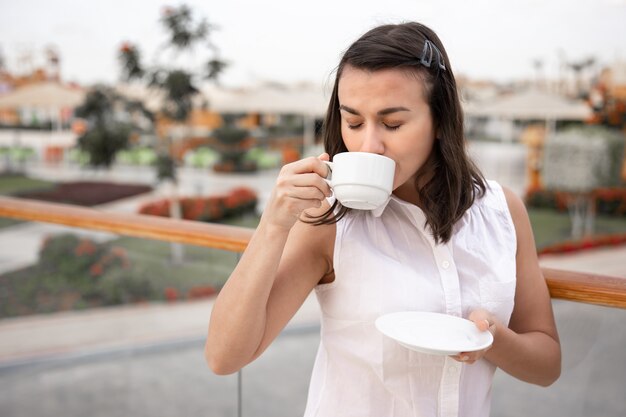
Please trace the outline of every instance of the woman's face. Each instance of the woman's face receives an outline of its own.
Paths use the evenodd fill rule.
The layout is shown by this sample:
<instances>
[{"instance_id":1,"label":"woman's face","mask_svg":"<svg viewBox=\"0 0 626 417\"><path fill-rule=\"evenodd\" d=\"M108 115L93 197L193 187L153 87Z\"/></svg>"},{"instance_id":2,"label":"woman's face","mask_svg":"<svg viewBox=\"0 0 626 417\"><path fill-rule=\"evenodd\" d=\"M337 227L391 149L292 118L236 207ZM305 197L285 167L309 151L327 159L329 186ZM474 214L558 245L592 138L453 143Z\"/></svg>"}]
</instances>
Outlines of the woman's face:
<instances>
[{"instance_id":1,"label":"woman's face","mask_svg":"<svg viewBox=\"0 0 626 417\"><path fill-rule=\"evenodd\" d=\"M427 160L432 150L435 137L430 109L426 99L423 82L415 75L400 69L388 69L372 72L346 66L339 80L338 95L340 106L342 137L348 151L355 151L377 153L391 158L397 163L394 182L394 194L405 200L414 202L417 197L414 181L417 172Z\"/></svg>"}]
</instances>

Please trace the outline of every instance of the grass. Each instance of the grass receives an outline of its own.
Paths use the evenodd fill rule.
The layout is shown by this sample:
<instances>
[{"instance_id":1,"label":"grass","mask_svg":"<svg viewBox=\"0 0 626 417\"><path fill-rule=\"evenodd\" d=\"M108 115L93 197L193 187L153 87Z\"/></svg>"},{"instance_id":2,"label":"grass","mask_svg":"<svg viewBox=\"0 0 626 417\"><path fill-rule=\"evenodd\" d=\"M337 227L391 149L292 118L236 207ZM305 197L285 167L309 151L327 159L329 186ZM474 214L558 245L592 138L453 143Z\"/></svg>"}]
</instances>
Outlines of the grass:
<instances>
[{"instance_id":1,"label":"grass","mask_svg":"<svg viewBox=\"0 0 626 417\"><path fill-rule=\"evenodd\" d=\"M24 191L31 191L48 190L53 189L56 185L55 183L47 181L33 179L17 174L0 174L0 195L10 195ZM23 223L23 221L15 219L0 217L0 229Z\"/></svg>"},{"instance_id":2,"label":"grass","mask_svg":"<svg viewBox=\"0 0 626 417\"><path fill-rule=\"evenodd\" d=\"M535 237L536 247L540 249L549 245L565 241L571 239L571 225L568 213L557 212L549 209L528 209L530 219ZM619 217L597 216L595 220L595 235L619 234L626 233L626 217Z\"/></svg>"},{"instance_id":3,"label":"grass","mask_svg":"<svg viewBox=\"0 0 626 417\"><path fill-rule=\"evenodd\" d=\"M133 275L147 277L157 293L163 294L166 288L175 288L182 294L187 293L191 288L199 286L211 286L220 289L232 271L237 261L237 254L229 251L201 247L183 244L184 262L179 264L173 262L171 254L172 243L152 240L122 237L111 243L127 250L129 259L134 268Z\"/></svg>"},{"instance_id":4,"label":"grass","mask_svg":"<svg viewBox=\"0 0 626 417\"><path fill-rule=\"evenodd\" d=\"M0 176L0 195L11 195L18 192L46 190L55 188L56 184L57 183L29 178L25 176L16 174L4 174Z\"/></svg>"},{"instance_id":5,"label":"grass","mask_svg":"<svg viewBox=\"0 0 626 417\"><path fill-rule=\"evenodd\" d=\"M221 288L238 262L238 254L233 252L191 245L183 245L184 260L179 263L172 261L172 244L168 242L128 237L120 237L106 243L106 247L114 247L117 251L122 250L128 260L127 268L115 267L107 268L102 276L94 277L89 269L77 269L76 265L81 262L83 255L75 255L75 246L70 246L70 256L56 255L52 264L49 258L29 267L0 275L0 318L33 314L39 314L72 309L79 309L131 302L136 299L159 301L165 301L173 291L181 299L189 297L191 293ZM252 213L243 217L228 219L229 224L246 227L256 227L260 218ZM102 255L94 255L88 266L101 259Z\"/></svg>"}]
</instances>

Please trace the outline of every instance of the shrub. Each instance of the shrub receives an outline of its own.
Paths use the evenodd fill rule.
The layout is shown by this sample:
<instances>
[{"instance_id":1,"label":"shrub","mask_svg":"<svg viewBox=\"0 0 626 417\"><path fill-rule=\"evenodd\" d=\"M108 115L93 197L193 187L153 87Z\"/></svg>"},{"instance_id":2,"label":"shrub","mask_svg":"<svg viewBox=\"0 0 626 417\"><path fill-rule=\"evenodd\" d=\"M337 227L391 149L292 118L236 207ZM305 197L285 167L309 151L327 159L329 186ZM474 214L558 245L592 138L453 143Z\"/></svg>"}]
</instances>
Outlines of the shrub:
<instances>
[{"instance_id":1,"label":"shrub","mask_svg":"<svg viewBox=\"0 0 626 417\"><path fill-rule=\"evenodd\" d=\"M597 214L612 216L626 216L626 187L608 187L606 188L600 188L593 191L592 196L595 206ZM567 193L550 190L535 190L528 193L525 200L528 207L553 209L562 212L567 210Z\"/></svg>"},{"instance_id":2,"label":"shrub","mask_svg":"<svg viewBox=\"0 0 626 417\"><path fill-rule=\"evenodd\" d=\"M228 193L224 195L204 197L200 198L194 197L186 197L180 199L182 215L183 219L201 221L213 222L254 210L258 201L256 193L251 189L244 187L240 187L232 190ZM140 207L139 212L141 214L154 215L164 217L170 217L170 201L167 199L147 203Z\"/></svg>"},{"instance_id":3,"label":"shrub","mask_svg":"<svg viewBox=\"0 0 626 417\"><path fill-rule=\"evenodd\" d=\"M104 275L109 269L128 269L130 265L125 249L109 245L105 243L98 243L90 239L84 238L71 234L64 234L44 239L39 255L39 263L45 270L63 277L70 283L81 283L86 277L97 278Z\"/></svg>"}]
</instances>

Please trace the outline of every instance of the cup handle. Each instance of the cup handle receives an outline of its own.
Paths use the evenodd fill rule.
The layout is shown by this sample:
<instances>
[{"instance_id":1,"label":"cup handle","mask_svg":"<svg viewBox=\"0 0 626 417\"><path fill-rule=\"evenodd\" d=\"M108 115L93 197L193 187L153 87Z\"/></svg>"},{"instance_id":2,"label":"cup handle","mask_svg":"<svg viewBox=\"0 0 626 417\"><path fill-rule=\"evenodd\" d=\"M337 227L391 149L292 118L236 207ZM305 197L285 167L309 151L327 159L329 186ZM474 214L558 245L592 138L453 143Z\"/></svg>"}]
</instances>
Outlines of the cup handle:
<instances>
[{"instance_id":1,"label":"cup handle","mask_svg":"<svg viewBox=\"0 0 626 417\"><path fill-rule=\"evenodd\" d=\"M326 182L330 185L331 185L332 180L333 162L329 161L321 161L324 163L328 166L328 173L325 179Z\"/></svg>"}]
</instances>

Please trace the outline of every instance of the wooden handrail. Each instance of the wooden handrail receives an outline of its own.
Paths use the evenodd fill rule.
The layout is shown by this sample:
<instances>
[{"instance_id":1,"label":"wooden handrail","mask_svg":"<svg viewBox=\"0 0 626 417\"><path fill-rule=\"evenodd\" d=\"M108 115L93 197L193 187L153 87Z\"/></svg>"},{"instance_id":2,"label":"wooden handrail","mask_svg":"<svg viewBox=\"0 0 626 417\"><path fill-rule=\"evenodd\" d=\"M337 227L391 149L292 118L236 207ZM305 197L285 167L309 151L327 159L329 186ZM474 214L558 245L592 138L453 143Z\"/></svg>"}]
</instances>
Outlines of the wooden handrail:
<instances>
[{"instance_id":1,"label":"wooden handrail","mask_svg":"<svg viewBox=\"0 0 626 417\"><path fill-rule=\"evenodd\" d=\"M172 219L146 215L119 213L77 206L0 196L0 217L7 217L25 220L58 224L87 229L111 232L122 235L204 246L238 252L243 252L254 231L248 228Z\"/></svg>"},{"instance_id":2,"label":"wooden handrail","mask_svg":"<svg viewBox=\"0 0 626 417\"><path fill-rule=\"evenodd\" d=\"M545 278L552 298L557 298L572 301L576 301L612 307L626 308L626 278L621 278L613 277L547 268L542 268L543 273Z\"/></svg>"},{"instance_id":3,"label":"wooden handrail","mask_svg":"<svg viewBox=\"0 0 626 417\"><path fill-rule=\"evenodd\" d=\"M25 220L59 224L88 229L111 232L123 235L196 245L238 252L243 252L253 233L252 229L233 226L221 225L135 214L118 213L83 207L0 196L0 217L7 217ZM626 279L546 268L542 268L551 296L556 298L613 307L626 308Z\"/></svg>"}]
</instances>

